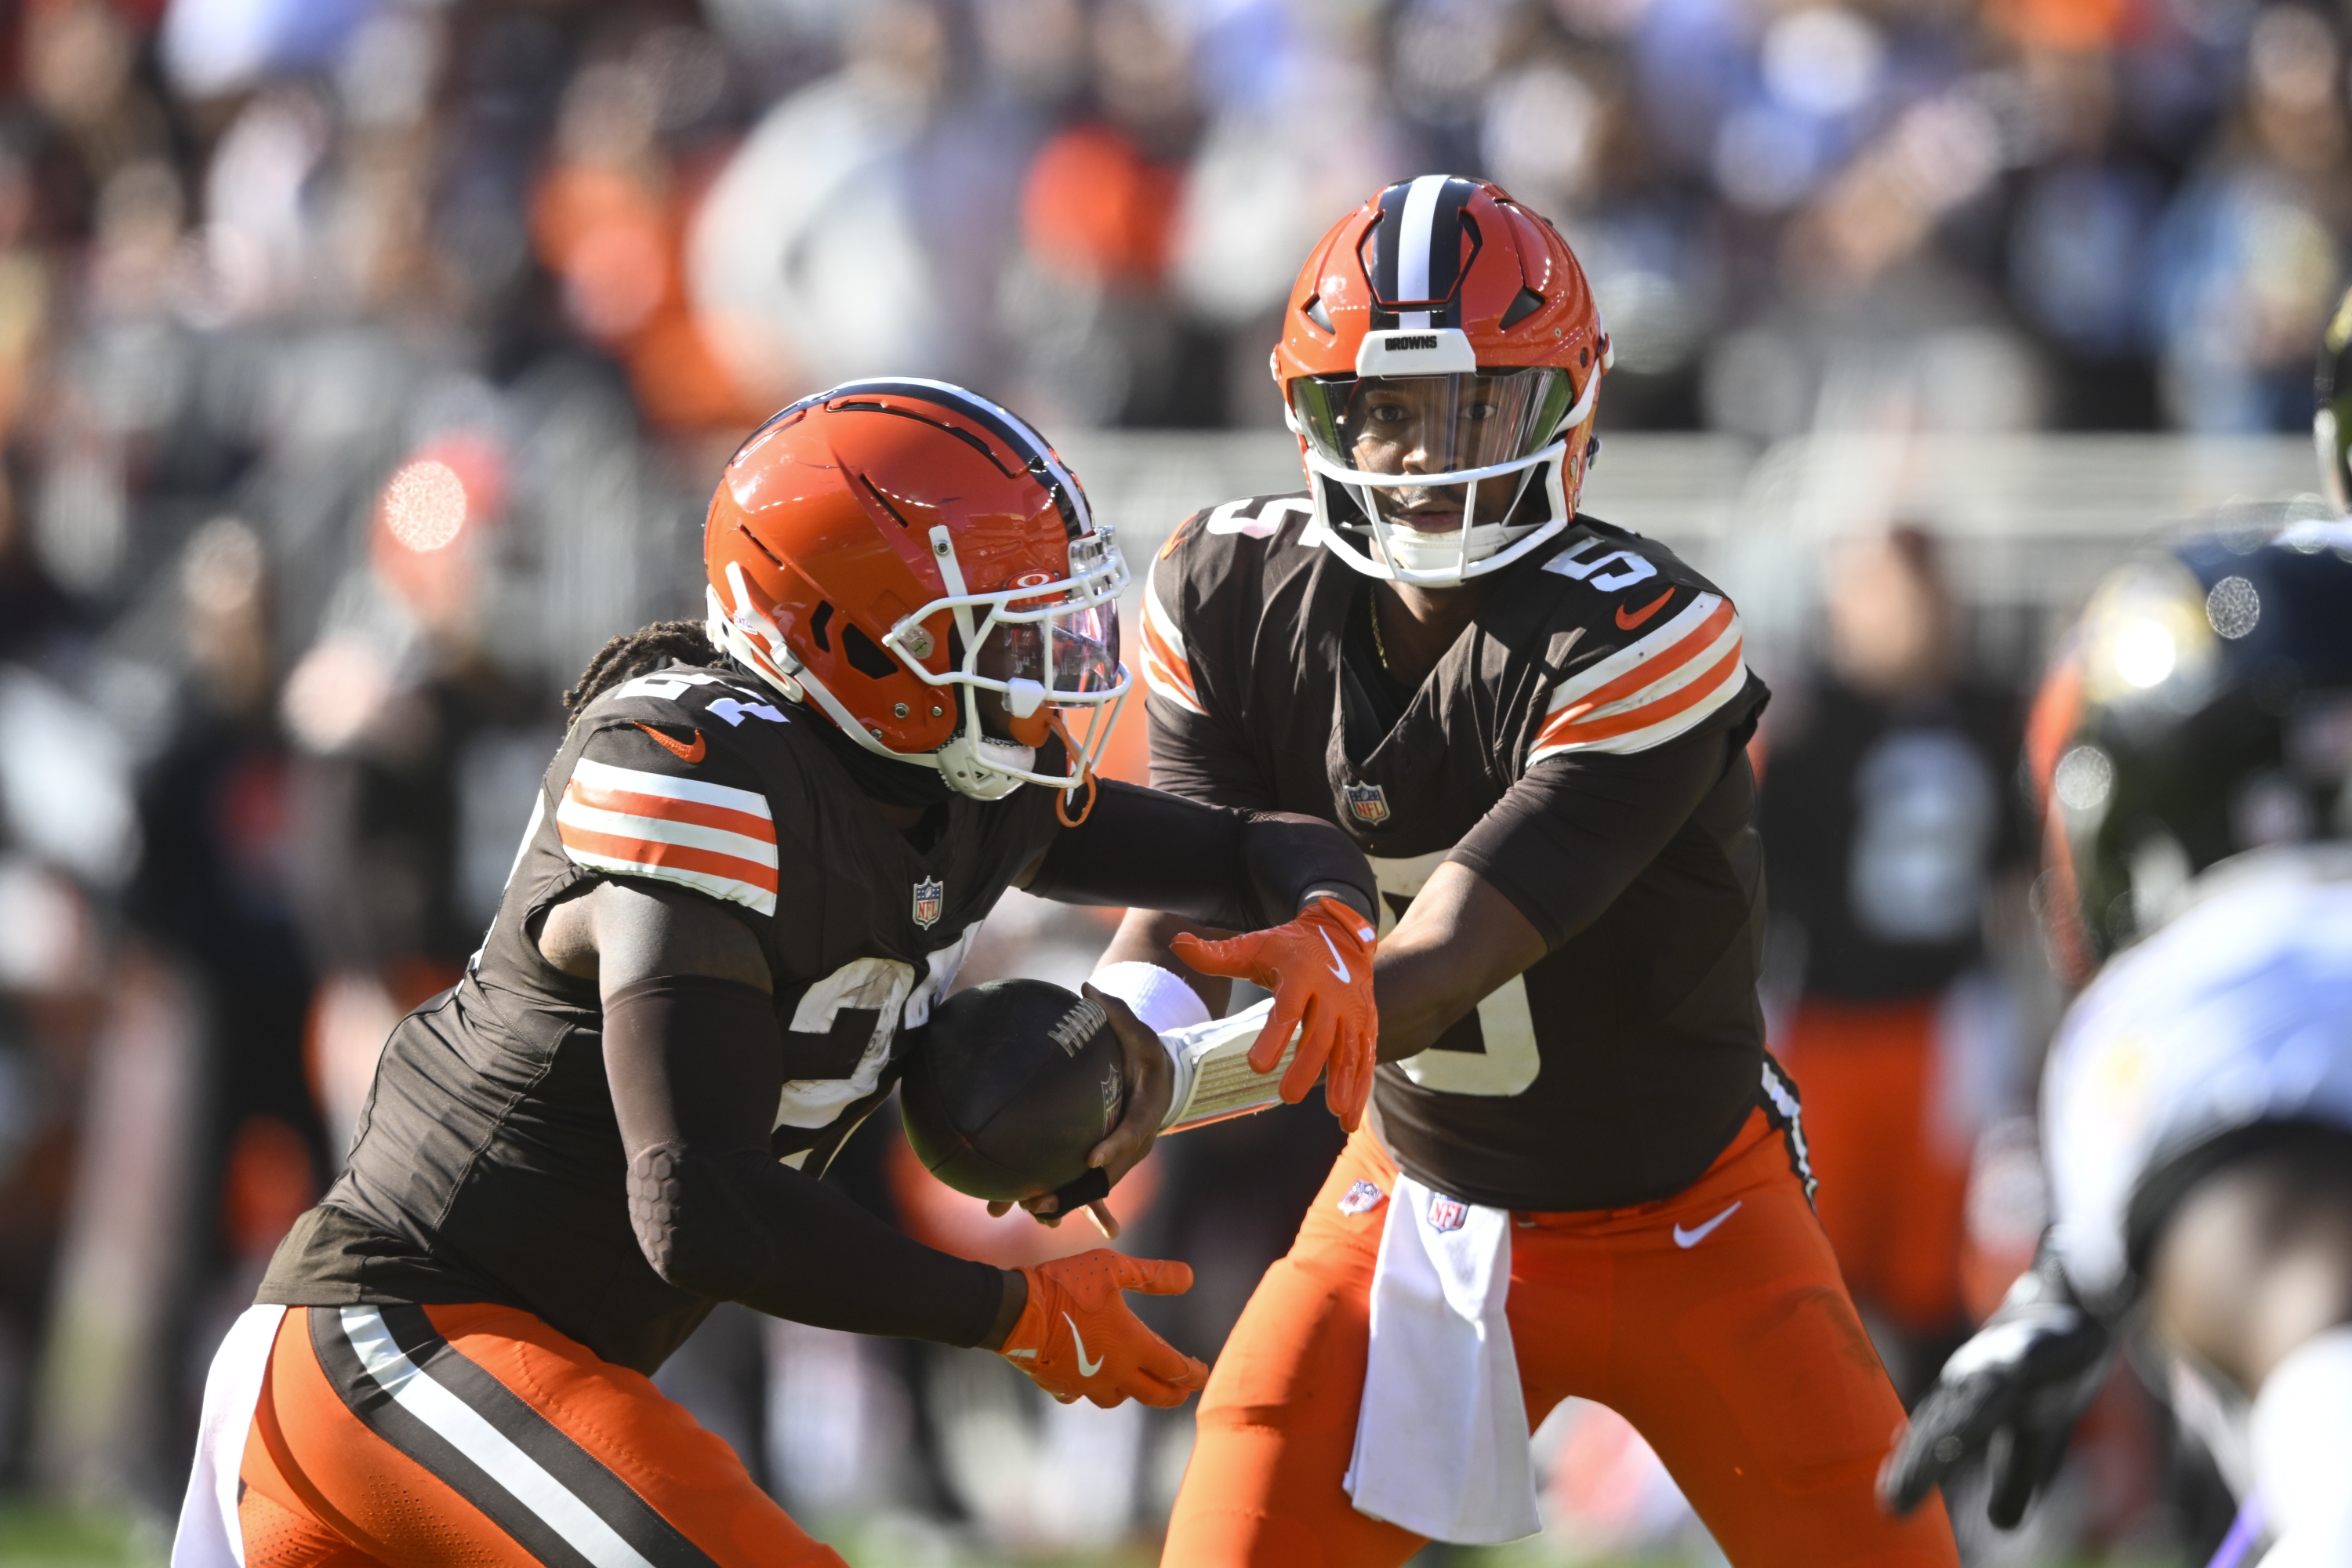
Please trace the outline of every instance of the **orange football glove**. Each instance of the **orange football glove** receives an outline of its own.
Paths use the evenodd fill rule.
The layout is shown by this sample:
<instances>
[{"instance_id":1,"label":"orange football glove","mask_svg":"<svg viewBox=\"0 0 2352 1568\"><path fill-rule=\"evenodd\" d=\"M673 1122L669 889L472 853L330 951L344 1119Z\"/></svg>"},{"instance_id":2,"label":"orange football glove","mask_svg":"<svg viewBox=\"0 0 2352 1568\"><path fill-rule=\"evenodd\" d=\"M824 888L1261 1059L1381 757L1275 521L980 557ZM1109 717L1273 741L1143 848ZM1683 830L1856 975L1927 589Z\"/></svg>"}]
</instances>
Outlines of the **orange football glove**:
<instances>
[{"instance_id":1,"label":"orange football glove","mask_svg":"<svg viewBox=\"0 0 2352 1568\"><path fill-rule=\"evenodd\" d=\"M1199 973L1244 978L1273 992L1275 1000L1266 1024L1249 1052L1250 1066L1262 1075L1274 1069L1295 1026L1301 1031L1298 1049L1279 1087L1282 1099L1297 1104L1328 1067L1327 1103L1347 1131L1355 1131L1370 1095L1379 1035L1371 968L1376 932L1363 916L1336 899L1318 899L1288 924L1214 942L1180 933L1170 945L1175 955Z\"/></svg>"},{"instance_id":2,"label":"orange football glove","mask_svg":"<svg viewBox=\"0 0 2352 1568\"><path fill-rule=\"evenodd\" d=\"M1209 1371L1202 1362L1182 1354L1143 1324L1127 1305L1121 1292L1130 1289L1165 1296L1190 1289L1193 1273L1184 1263L1129 1258L1103 1247L1021 1269L1028 1283L1028 1301L999 1352L1059 1402L1072 1403L1082 1394L1105 1409L1131 1397L1157 1407L1173 1407L1204 1386Z\"/></svg>"}]
</instances>

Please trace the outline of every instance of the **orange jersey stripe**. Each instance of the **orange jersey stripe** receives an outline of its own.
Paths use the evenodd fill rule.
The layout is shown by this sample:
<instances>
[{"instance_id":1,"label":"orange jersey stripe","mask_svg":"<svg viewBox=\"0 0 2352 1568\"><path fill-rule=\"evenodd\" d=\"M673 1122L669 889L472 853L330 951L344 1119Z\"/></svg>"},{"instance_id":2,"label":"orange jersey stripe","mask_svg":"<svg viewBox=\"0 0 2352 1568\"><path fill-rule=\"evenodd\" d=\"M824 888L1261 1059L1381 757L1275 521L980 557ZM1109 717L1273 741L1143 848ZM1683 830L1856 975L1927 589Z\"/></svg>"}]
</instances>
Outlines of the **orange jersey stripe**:
<instances>
[{"instance_id":1,"label":"orange jersey stripe","mask_svg":"<svg viewBox=\"0 0 2352 1568\"><path fill-rule=\"evenodd\" d=\"M1717 693L1739 663L1744 644L1736 642L1722 658L1687 685L1664 697L1605 720L1580 722L1577 716L1586 710L1581 705L1556 716L1540 732L1534 749L1610 739L1665 721Z\"/></svg>"},{"instance_id":2,"label":"orange jersey stripe","mask_svg":"<svg viewBox=\"0 0 2352 1568\"><path fill-rule=\"evenodd\" d=\"M558 820L560 837L566 847L611 859L650 867L674 868L736 880L773 896L778 889L777 868L715 851L595 832Z\"/></svg>"},{"instance_id":3,"label":"orange jersey stripe","mask_svg":"<svg viewBox=\"0 0 2352 1568\"><path fill-rule=\"evenodd\" d=\"M1141 620L1147 655L1152 658L1164 674L1197 702L1197 692L1186 660L1175 653L1147 616Z\"/></svg>"},{"instance_id":4,"label":"orange jersey stripe","mask_svg":"<svg viewBox=\"0 0 2352 1568\"><path fill-rule=\"evenodd\" d=\"M1654 682L1699 655L1718 637L1736 614L1731 602L1725 598L1700 624L1663 652L1643 661L1580 698L1579 710L1589 711L1628 697Z\"/></svg>"},{"instance_id":5,"label":"orange jersey stripe","mask_svg":"<svg viewBox=\"0 0 2352 1568\"><path fill-rule=\"evenodd\" d=\"M776 841L772 821L767 817L708 804L640 793L587 786L575 777L567 784L566 796L586 806L627 815L657 818L730 831L772 844Z\"/></svg>"}]
</instances>

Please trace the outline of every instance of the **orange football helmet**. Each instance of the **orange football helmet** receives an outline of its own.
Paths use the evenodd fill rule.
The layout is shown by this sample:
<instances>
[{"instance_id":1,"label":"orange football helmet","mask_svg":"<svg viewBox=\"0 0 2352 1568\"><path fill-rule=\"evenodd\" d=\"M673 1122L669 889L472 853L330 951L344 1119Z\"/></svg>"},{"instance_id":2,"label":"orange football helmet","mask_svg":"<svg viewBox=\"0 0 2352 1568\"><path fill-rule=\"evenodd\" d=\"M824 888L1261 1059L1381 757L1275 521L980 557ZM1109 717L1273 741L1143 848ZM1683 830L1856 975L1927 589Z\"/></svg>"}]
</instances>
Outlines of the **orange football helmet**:
<instances>
[{"instance_id":1,"label":"orange football helmet","mask_svg":"<svg viewBox=\"0 0 2352 1568\"><path fill-rule=\"evenodd\" d=\"M971 392L935 381L876 379L848 383L794 404L770 418L731 458L716 489L704 527L710 637L796 703L812 702L869 752L940 771L953 790L982 800L1003 798L1024 782L1075 789L1090 774L1130 683L1119 658L1116 600L1129 575L1109 528L1095 522L1081 486L1042 437L1023 420ZM1054 734L1065 742L1066 773L1040 772L1035 752ZM1085 741L1073 740L1060 714L1066 708L1088 713Z\"/></svg>"},{"instance_id":2,"label":"orange football helmet","mask_svg":"<svg viewBox=\"0 0 2352 1568\"><path fill-rule=\"evenodd\" d=\"M1493 184L1428 174L1388 186L1331 229L1314 249L1295 285L1272 367L1307 474L1318 540L1357 570L1385 579L1444 586L1508 566L1571 521L1588 464L1599 381L1614 358L1582 268L1553 226Z\"/></svg>"}]
</instances>

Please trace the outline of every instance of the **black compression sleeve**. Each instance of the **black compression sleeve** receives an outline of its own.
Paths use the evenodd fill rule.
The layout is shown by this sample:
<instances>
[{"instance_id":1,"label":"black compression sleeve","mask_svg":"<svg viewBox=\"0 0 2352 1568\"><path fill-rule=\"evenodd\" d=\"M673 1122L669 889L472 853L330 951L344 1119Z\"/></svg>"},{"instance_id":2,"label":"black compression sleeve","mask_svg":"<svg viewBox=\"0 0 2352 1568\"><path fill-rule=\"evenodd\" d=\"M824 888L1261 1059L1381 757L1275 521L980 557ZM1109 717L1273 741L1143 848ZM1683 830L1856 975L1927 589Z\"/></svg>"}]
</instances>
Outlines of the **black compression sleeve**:
<instances>
[{"instance_id":1,"label":"black compression sleeve","mask_svg":"<svg viewBox=\"0 0 2352 1568\"><path fill-rule=\"evenodd\" d=\"M1573 752L1547 759L1527 772L1457 846L1449 858L1478 874L1511 900L1555 950L1594 921L1662 851L1724 773L1729 740L1724 730L1711 729L1633 755Z\"/></svg>"},{"instance_id":2,"label":"black compression sleeve","mask_svg":"<svg viewBox=\"0 0 2352 1568\"><path fill-rule=\"evenodd\" d=\"M782 1085L782 1055L771 996L751 984L700 976L665 976L626 985L604 1003L604 1058L628 1164L628 1206L640 1247L665 1281L700 1296L738 1301L774 1316L825 1327L968 1346L981 1342L992 1326L1004 1286L1001 1270L933 1251L896 1231L834 1187L777 1162L769 1152L770 1121Z\"/></svg>"},{"instance_id":3,"label":"black compression sleeve","mask_svg":"<svg viewBox=\"0 0 2352 1568\"><path fill-rule=\"evenodd\" d=\"M1331 896L1372 918L1374 880L1363 856L1337 826L1316 819L1285 813L1236 811L1117 781L1103 781L1092 812L1081 826L1060 832L1027 891L1068 903L1159 910L1230 930L1255 930L1287 922L1314 897Z\"/></svg>"}]
</instances>

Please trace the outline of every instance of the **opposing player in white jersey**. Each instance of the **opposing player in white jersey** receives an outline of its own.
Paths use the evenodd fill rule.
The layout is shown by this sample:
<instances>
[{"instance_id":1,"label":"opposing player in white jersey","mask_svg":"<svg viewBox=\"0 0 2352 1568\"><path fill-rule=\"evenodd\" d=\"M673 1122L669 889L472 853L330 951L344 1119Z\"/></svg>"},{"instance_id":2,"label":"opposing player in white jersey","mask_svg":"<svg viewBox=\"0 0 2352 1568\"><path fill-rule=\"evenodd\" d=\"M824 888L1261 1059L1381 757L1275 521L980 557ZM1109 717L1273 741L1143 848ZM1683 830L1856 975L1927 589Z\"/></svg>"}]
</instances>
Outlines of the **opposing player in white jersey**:
<instances>
[{"instance_id":1,"label":"opposing player in white jersey","mask_svg":"<svg viewBox=\"0 0 2352 1568\"><path fill-rule=\"evenodd\" d=\"M1886 1463L1881 1494L1893 1508L1914 1507L1952 1467L1982 1451L1991 1468L1990 1517L2010 1527L2056 1470L2068 1436L2126 1334L2143 1334L2162 1359L2182 1422L2204 1438L2243 1507L2214 1567L2314 1568L2352 1564L2352 519L2195 539L2121 570L2098 591L2043 689L2027 749L2046 813L2051 910L2061 951L2090 982L2064 1020L2043 1080L2043 1134L2054 1215L2039 1257L1985 1329L1954 1354ZM2352 295L2321 363L2321 446L2340 513L2351 492L2333 394L2351 390Z\"/></svg>"}]
</instances>

